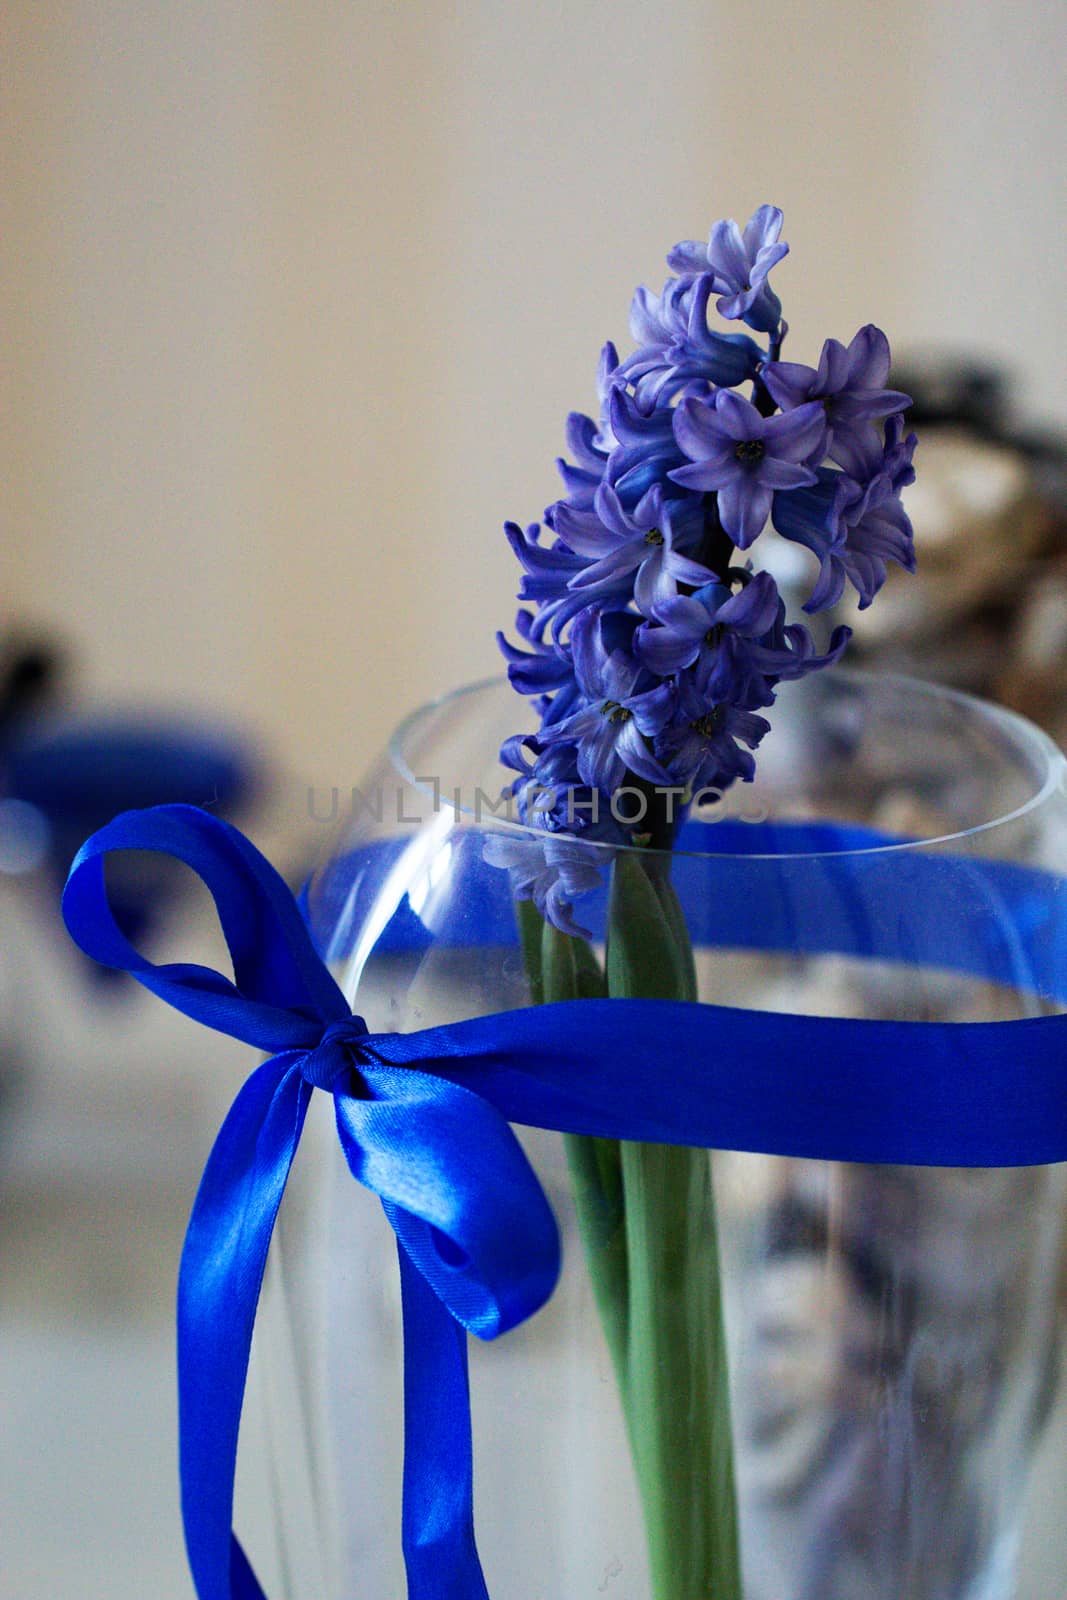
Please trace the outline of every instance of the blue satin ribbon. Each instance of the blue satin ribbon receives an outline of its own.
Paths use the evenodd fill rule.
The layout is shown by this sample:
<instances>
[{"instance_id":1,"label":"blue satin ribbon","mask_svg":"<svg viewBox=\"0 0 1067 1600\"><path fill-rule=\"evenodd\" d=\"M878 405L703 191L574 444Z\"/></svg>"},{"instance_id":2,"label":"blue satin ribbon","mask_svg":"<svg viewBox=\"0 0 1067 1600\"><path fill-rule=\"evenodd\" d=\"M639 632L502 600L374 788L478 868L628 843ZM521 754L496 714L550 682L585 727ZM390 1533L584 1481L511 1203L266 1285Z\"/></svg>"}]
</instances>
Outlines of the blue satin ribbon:
<instances>
[{"instance_id":1,"label":"blue satin ribbon","mask_svg":"<svg viewBox=\"0 0 1067 1600\"><path fill-rule=\"evenodd\" d=\"M1067 1015L998 1023L944 1024L809 1017L664 1001L581 1001L529 1008L406 1034L373 1034L349 1010L284 882L242 834L212 815L184 805L124 814L92 837L74 860L62 907L70 933L88 956L126 971L181 1012L272 1054L241 1088L210 1155L187 1232L180 1271L178 1315L182 1506L190 1565L200 1600L263 1600L263 1592L232 1530L233 1487L239 1423L255 1313L271 1234L313 1090L331 1093L341 1146L352 1174L379 1195L398 1241L403 1301L405 1369L404 1551L410 1600L488 1600L474 1541L466 1333L493 1339L533 1314L551 1294L559 1271L559 1239L553 1215L509 1123L610 1137L843 1160L963 1166L1029 1165L1067 1160ZM1063 879L1007 864L929 856L928 876L993 908L990 927L964 964L978 976L1014 984L1028 977L1036 993L1067 999ZM234 979L193 964L151 965L129 944L111 914L103 875L106 854L131 849L159 851L189 865L211 890L233 961ZM864 919L845 914L833 948L883 954ZM1021 925L1046 929L1045 955L1029 967L1007 930ZM826 924L811 929L815 949L825 948ZM654 1102L647 1087L656 1062Z\"/></svg>"}]
</instances>

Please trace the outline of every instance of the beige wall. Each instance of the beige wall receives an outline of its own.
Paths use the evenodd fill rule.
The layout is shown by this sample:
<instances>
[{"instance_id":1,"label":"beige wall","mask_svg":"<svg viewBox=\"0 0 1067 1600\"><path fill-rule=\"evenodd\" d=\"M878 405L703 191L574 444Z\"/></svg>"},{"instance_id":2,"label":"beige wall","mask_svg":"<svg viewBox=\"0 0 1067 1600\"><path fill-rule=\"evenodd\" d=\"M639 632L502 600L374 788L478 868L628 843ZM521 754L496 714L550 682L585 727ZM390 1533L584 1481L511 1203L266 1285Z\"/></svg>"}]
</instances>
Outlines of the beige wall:
<instances>
[{"instance_id":1,"label":"beige wall","mask_svg":"<svg viewBox=\"0 0 1067 1600\"><path fill-rule=\"evenodd\" d=\"M2 614L55 623L74 639L93 691L218 705L261 726L293 769L312 782L351 782L403 709L436 690L496 668L492 631L511 616L515 572L498 530L505 516L532 519L553 495L563 413L588 404L602 338L625 340L628 296L637 279L658 280L668 244L768 198L784 206L793 256L779 274L798 357L874 318L900 343L941 334L1015 359L1031 409L1066 417L1062 6L966 3L676 4L326 3L174 4L172 0L7 0L5 49L5 297L9 335Z\"/></svg>"}]
</instances>

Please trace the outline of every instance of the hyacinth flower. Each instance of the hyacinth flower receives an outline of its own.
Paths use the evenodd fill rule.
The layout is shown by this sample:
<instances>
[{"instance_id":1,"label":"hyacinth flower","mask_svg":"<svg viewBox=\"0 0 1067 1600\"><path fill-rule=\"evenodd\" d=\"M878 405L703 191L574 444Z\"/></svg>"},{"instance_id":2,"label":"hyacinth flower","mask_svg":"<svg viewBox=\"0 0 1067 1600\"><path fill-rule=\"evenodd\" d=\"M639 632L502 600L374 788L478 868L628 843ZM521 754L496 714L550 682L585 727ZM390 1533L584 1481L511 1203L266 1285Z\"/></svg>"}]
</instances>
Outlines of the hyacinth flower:
<instances>
[{"instance_id":1,"label":"hyacinth flower","mask_svg":"<svg viewBox=\"0 0 1067 1600\"><path fill-rule=\"evenodd\" d=\"M575 459L573 464L559 457L556 464L565 484L568 502L580 510L591 507L596 490L602 480L604 467L614 442L608 418L608 407L615 392L614 375L620 361L614 344L608 340L602 349L597 384L600 406L599 423L581 412L573 412L568 415L565 430L567 448Z\"/></svg>"},{"instance_id":2,"label":"hyacinth flower","mask_svg":"<svg viewBox=\"0 0 1067 1600\"><path fill-rule=\"evenodd\" d=\"M485 845L485 858L490 864L504 867L509 871L516 893L528 901L540 900L545 906L554 926L566 935L579 939L589 939L590 933L573 916L574 899L598 887L600 874L586 843L560 828L554 831L548 830L544 841L490 838Z\"/></svg>"},{"instance_id":3,"label":"hyacinth flower","mask_svg":"<svg viewBox=\"0 0 1067 1600\"><path fill-rule=\"evenodd\" d=\"M678 444L692 464L672 470L670 479L686 488L716 491L718 516L724 531L739 549L747 549L761 533L771 513L775 492L813 484L817 479L811 463L823 456L826 427L822 407L815 401L772 417L763 416L754 404L732 390L719 390L708 405L689 398L674 413L674 431Z\"/></svg>"},{"instance_id":4,"label":"hyacinth flower","mask_svg":"<svg viewBox=\"0 0 1067 1600\"><path fill-rule=\"evenodd\" d=\"M764 354L750 335L724 333L708 326L707 307L715 279L707 272L695 279L670 279L658 297L642 286L636 290L631 307L630 326L638 347L621 366L618 376L631 386L639 410L650 413L657 405L687 386L732 386L755 379Z\"/></svg>"},{"instance_id":5,"label":"hyacinth flower","mask_svg":"<svg viewBox=\"0 0 1067 1600\"><path fill-rule=\"evenodd\" d=\"M582 697L576 710L563 720L541 730L548 747L561 742L575 745L576 764L580 780L608 796L621 786L628 771L652 783L669 782L669 776L654 759L649 741L663 729L670 709L670 690L663 682L642 686L648 675L634 658L621 650L609 650L604 643L599 615L588 609L576 620L571 636L575 675Z\"/></svg>"},{"instance_id":6,"label":"hyacinth flower","mask_svg":"<svg viewBox=\"0 0 1067 1600\"><path fill-rule=\"evenodd\" d=\"M777 496L772 512L777 533L808 548L819 562L818 578L803 608L810 613L828 609L838 603L848 581L858 594L860 610L870 606L887 576L887 563L893 562L912 573L915 569L913 530L899 494L915 478L912 464L915 436L903 437L903 421L896 415L886 425L884 446L867 454L860 478L820 468L815 486Z\"/></svg>"},{"instance_id":7,"label":"hyacinth flower","mask_svg":"<svg viewBox=\"0 0 1067 1600\"><path fill-rule=\"evenodd\" d=\"M618 591L620 584L628 599L632 595L642 613L647 615L657 600L671 598L680 583L700 586L712 576L707 569L683 552L700 541L703 531L702 508L693 497L681 502L665 502L660 484L652 484L630 512L625 509L616 490L606 483L598 489L591 512L581 513L564 504L556 508L552 524L567 548L586 558L587 564L569 578L568 588L582 593L587 603Z\"/></svg>"},{"instance_id":8,"label":"hyacinth flower","mask_svg":"<svg viewBox=\"0 0 1067 1600\"><path fill-rule=\"evenodd\" d=\"M749 575L742 571L737 576L744 580L736 592L718 579L689 595L675 595L652 610L659 626L642 623L634 637L641 657L654 672L665 678L690 666L702 656L715 657L749 641L757 640L767 633L778 615L779 597L775 581L766 574Z\"/></svg>"},{"instance_id":9,"label":"hyacinth flower","mask_svg":"<svg viewBox=\"0 0 1067 1600\"><path fill-rule=\"evenodd\" d=\"M731 218L714 223L706 248L695 241L682 241L668 254L668 264L674 272L684 275L712 272L714 290L720 297L716 306L721 316L732 320L741 319L753 328L766 333L775 333L780 326L781 304L768 282L769 271L788 253L788 245L779 241L784 214L777 208L765 204L757 210L742 231Z\"/></svg>"},{"instance_id":10,"label":"hyacinth flower","mask_svg":"<svg viewBox=\"0 0 1067 1600\"><path fill-rule=\"evenodd\" d=\"M825 342L817 370L798 363L774 361L765 364L759 376L772 398L786 413L817 399L822 403L827 426L825 454L854 477L861 477L871 456L882 448L877 424L889 416L903 412L910 403L908 395L885 387L890 372L890 350L885 333L870 324L859 330L847 347L832 338Z\"/></svg>"},{"instance_id":11,"label":"hyacinth flower","mask_svg":"<svg viewBox=\"0 0 1067 1600\"><path fill-rule=\"evenodd\" d=\"M607 462L602 487L611 486L625 505L634 506L652 486L658 485L664 494L680 497L688 492L671 483L669 477L677 459L677 449L673 435L673 413L662 405L646 412L638 402L638 396L617 388L611 399L609 411L613 435L617 442Z\"/></svg>"},{"instance_id":12,"label":"hyacinth flower","mask_svg":"<svg viewBox=\"0 0 1067 1600\"><path fill-rule=\"evenodd\" d=\"M720 794L735 778L751 781L755 768L753 752L771 727L767 719L739 705L711 700L706 686L711 666L702 663L695 672L681 678L676 691L677 716L663 732L657 746L661 757L695 794L708 789Z\"/></svg>"},{"instance_id":13,"label":"hyacinth flower","mask_svg":"<svg viewBox=\"0 0 1067 1600\"><path fill-rule=\"evenodd\" d=\"M529 637L539 639L548 625L557 636L588 603L582 596L573 594L568 587L570 579L586 570L587 562L557 539L550 544L543 543L541 524L531 523L524 532L516 523L507 523L504 530L512 549L526 571L517 598L536 603L536 609L529 626Z\"/></svg>"},{"instance_id":14,"label":"hyacinth flower","mask_svg":"<svg viewBox=\"0 0 1067 1600\"><path fill-rule=\"evenodd\" d=\"M692 949L670 874L671 848L693 800L754 778L781 687L832 665L847 647L849 628L837 627L821 652L804 623L791 619L761 551L776 538L800 543L813 559L805 612L825 611L851 583L864 610L876 599L890 563L914 570L913 535L900 493L913 479L914 436L904 434L905 396L889 388L889 342L871 325L845 345L829 338L815 368L780 359L786 327L770 276L787 255L779 209L763 205L742 229L730 219L713 224L706 244L685 240L668 254L671 276L660 292L638 288L630 308L635 350L623 359L606 343L598 369L598 419L572 411L565 426L570 459L559 462L565 493L525 530L509 522L506 534L523 569L516 644L500 638L511 684L529 703L535 725L507 740L502 751L521 828L488 844L489 859L510 873L533 1000L589 997L697 998ZM742 1600L725 1349L717 1265L715 1204L706 1152L567 1136L575 1205L604 1334L615 1370L643 1507L653 1600ZM611 871L605 947L595 949L575 907ZM624 792L641 802L633 817L614 803ZM713 307L729 326L712 326Z\"/></svg>"},{"instance_id":15,"label":"hyacinth flower","mask_svg":"<svg viewBox=\"0 0 1067 1600\"><path fill-rule=\"evenodd\" d=\"M653 610L658 626L642 623L635 635L636 649L646 665L663 678L682 673L682 669L699 665L705 705L769 706L774 703L776 686L839 659L852 632L843 625L833 631L829 652L817 657L811 635L803 625L785 623L785 608L772 577L762 572L752 577L741 571L742 586L736 593L717 581L688 596L679 594Z\"/></svg>"},{"instance_id":16,"label":"hyacinth flower","mask_svg":"<svg viewBox=\"0 0 1067 1600\"><path fill-rule=\"evenodd\" d=\"M575 684L569 649L553 650L533 634L533 615L521 608L516 615L516 631L532 648L525 650L512 644L501 631L497 635L497 643L508 664L507 669L510 683L520 694L544 698ZM558 706L560 696L556 694L556 699L550 702L546 700L543 707L546 712L553 706Z\"/></svg>"}]
</instances>

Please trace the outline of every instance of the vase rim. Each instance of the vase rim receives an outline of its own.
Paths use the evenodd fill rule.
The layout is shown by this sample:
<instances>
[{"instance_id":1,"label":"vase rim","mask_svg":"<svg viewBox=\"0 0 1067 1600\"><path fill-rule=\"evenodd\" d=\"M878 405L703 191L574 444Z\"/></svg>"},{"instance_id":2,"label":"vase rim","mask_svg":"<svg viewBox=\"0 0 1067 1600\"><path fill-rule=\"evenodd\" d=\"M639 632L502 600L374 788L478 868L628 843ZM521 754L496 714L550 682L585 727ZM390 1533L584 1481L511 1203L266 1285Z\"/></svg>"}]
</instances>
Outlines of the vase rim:
<instances>
[{"instance_id":1,"label":"vase rim","mask_svg":"<svg viewBox=\"0 0 1067 1600\"><path fill-rule=\"evenodd\" d=\"M1046 732L1023 715L997 703L949 686L898 672L873 671L838 665L819 675L820 680L851 685L863 690L890 690L919 697L929 703L939 700L955 704L961 713L976 714L1032 758L1044 774L1031 795L1010 809L960 828L926 836L892 839L835 849L759 849L751 851L700 849L653 850L646 846L595 841L573 836L581 848L603 853L605 862L624 849L638 851L643 855L718 857L759 860L880 855L948 846L1018 822L1050 799L1058 791L1067 797L1067 757ZM458 686L415 707L398 724L388 742L388 758L400 778L424 796L434 793L431 781L417 776L407 758L406 746L418 728L433 712L491 691L509 688L506 677L498 674ZM440 809L465 822L475 822L479 831L545 842L545 831L511 818L480 815L471 804L458 803L441 792ZM743 787L735 782L728 794Z\"/></svg>"}]
</instances>

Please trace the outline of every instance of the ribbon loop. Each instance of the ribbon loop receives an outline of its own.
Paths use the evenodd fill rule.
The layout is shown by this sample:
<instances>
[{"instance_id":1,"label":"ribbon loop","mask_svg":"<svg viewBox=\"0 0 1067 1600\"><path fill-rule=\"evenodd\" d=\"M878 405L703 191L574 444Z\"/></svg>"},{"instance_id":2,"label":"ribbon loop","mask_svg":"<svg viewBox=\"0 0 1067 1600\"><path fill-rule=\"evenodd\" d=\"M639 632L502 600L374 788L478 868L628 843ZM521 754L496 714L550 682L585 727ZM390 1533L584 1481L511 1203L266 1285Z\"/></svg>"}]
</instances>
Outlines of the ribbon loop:
<instances>
[{"instance_id":1,"label":"ribbon loop","mask_svg":"<svg viewBox=\"0 0 1067 1600\"><path fill-rule=\"evenodd\" d=\"M410 1258L457 1321L481 1339L492 1339L531 1316L550 1297L560 1270L559 1236L554 1216L519 1141L502 1115L475 1091L408 1066L368 1066L362 1069L368 1092L366 1100L338 1094L335 1101L339 1137L352 1174L381 1197L388 1218Z\"/></svg>"},{"instance_id":2,"label":"ribbon loop","mask_svg":"<svg viewBox=\"0 0 1067 1600\"><path fill-rule=\"evenodd\" d=\"M170 805L123 813L89 839L74 859L61 904L69 932L85 953L105 965L128 972L151 991L191 1018L271 1053L297 1048L312 1049L320 1041L324 1025L351 1016L346 1000L315 949L294 897L279 874L240 832L213 815L188 805ZM234 967L234 980L204 966L182 963L155 966L138 952L119 929L109 905L104 877L104 859L109 852L142 849L167 855L193 869L211 892Z\"/></svg>"}]
</instances>

